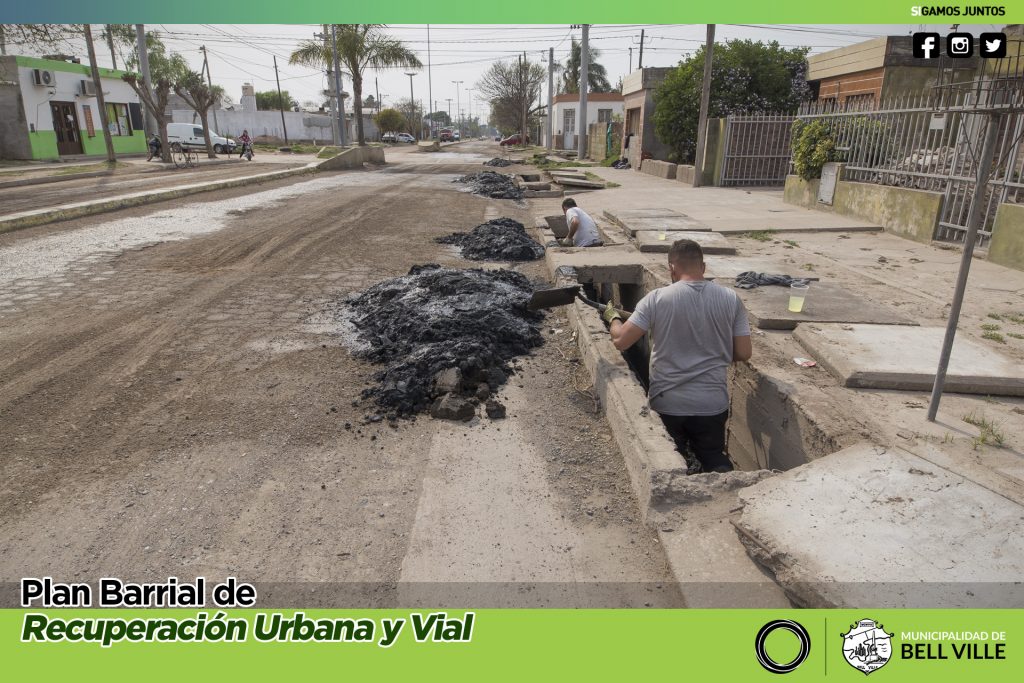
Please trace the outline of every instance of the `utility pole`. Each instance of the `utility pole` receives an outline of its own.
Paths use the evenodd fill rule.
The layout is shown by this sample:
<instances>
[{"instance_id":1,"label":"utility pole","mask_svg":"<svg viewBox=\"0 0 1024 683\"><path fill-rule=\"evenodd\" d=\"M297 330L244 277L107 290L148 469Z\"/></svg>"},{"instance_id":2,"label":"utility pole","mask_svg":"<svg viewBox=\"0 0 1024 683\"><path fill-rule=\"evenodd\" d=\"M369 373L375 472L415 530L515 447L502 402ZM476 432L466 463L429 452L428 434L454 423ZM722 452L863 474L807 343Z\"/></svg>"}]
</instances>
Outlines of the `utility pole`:
<instances>
[{"instance_id":1,"label":"utility pole","mask_svg":"<svg viewBox=\"0 0 1024 683\"><path fill-rule=\"evenodd\" d=\"M116 160L106 111L101 79L96 61L95 49L90 24L85 23L84 30L92 78L96 91L96 99L100 122L102 127L108 162L115 164Z\"/></svg>"},{"instance_id":2,"label":"utility pole","mask_svg":"<svg viewBox=\"0 0 1024 683\"><path fill-rule=\"evenodd\" d=\"M413 82L413 78L416 74L416 72L403 72L410 78L410 104L413 119L416 119L416 106L414 97ZM415 136L418 141L421 137L422 124L416 126L415 131ZM414 121L410 120L410 125L412 125Z\"/></svg>"},{"instance_id":3,"label":"utility pole","mask_svg":"<svg viewBox=\"0 0 1024 683\"><path fill-rule=\"evenodd\" d=\"M112 25L108 23L105 27L105 33L112 60L112 67L115 71L117 67L116 53L112 31Z\"/></svg>"},{"instance_id":4,"label":"utility pole","mask_svg":"<svg viewBox=\"0 0 1024 683\"><path fill-rule=\"evenodd\" d=\"M426 27L427 33L428 69L428 107L433 102L432 93L431 57L430 56L430 27L428 23ZM433 137L434 129L433 110L430 113L430 128L431 138ZM434 108L436 111L436 103L434 103Z\"/></svg>"},{"instance_id":5,"label":"utility pole","mask_svg":"<svg viewBox=\"0 0 1024 683\"><path fill-rule=\"evenodd\" d=\"M582 161L587 155L587 101L589 85L589 24L583 24L581 39L581 58L579 92L579 101L577 153L577 159Z\"/></svg>"},{"instance_id":6,"label":"utility pole","mask_svg":"<svg viewBox=\"0 0 1024 683\"><path fill-rule=\"evenodd\" d=\"M452 98L446 98L447 104L447 109L449 117L449 126L453 125L452 124L451 109L451 104Z\"/></svg>"},{"instance_id":7,"label":"utility pole","mask_svg":"<svg viewBox=\"0 0 1024 683\"><path fill-rule=\"evenodd\" d=\"M629 68L627 73L632 73L632 57L633 49L631 45L628 49L629 55Z\"/></svg>"},{"instance_id":8,"label":"utility pole","mask_svg":"<svg viewBox=\"0 0 1024 683\"><path fill-rule=\"evenodd\" d=\"M276 59L276 54L273 58L275 73L275 77L279 99L279 104L285 143L287 146L289 143L285 119L284 106L285 105L280 86L278 70Z\"/></svg>"},{"instance_id":9,"label":"utility pole","mask_svg":"<svg viewBox=\"0 0 1024 683\"><path fill-rule=\"evenodd\" d=\"M379 114L381 109L379 88L378 77L375 76L375 84L376 100L376 104L377 114Z\"/></svg>"},{"instance_id":10,"label":"utility pole","mask_svg":"<svg viewBox=\"0 0 1024 683\"><path fill-rule=\"evenodd\" d=\"M338 102L339 122L338 126L339 130L339 137L341 146L345 146L346 142L345 117L345 110L341 80L340 65L340 60L337 47L337 26L332 23L331 27L332 47L334 70L335 91ZM357 131L361 126L361 122L357 122Z\"/></svg>"},{"instance_id":11,"label":"utility pole","mask_svg":"<svg viewBox=\"0 0 1024 683\"><path fill-rule=\"evenodd\" d=\"M340 130L337 114L337 104L334 97L329 97L329 103L330 116L332 124L332 144L338 147L340 138L339 136ZM329 49L331 53L336 52L330 43L330 36L327 24L322 24L322 34L315 34L315 37L323 38L325 49ZM328 79L328 93L334 86L331 78L332 70L329 65L326 71Z\"/></svg>"},{"instance_id":12,"label":"utility pole","mask_svg":"<svg viewBox=\"0 0 1024 683\"><path fill-rule=\"evenodd\" d=\"M139 67L142 74L144 86L148 93L153 93L149 66L144 24L136 24L136 36L137 50L139 58ZM157 134L157 124L154 116L148 107L143 107L145 116L144 118L147 131L147 137Z\"/></svg>"},{"instance_id":13,"label":"utility pole","mask_svg":"<svg viewBox=\"0 0 1024 683\"><path fill-rule=\"evenodd\" d=\"M554 47L549 47L548 61L549 65L548 74L547 120L546 123L546 132L547 142L546 147L549 152L553 151L553 116L554 118L553 103L554 71Z\"/></svg>"},{"instance_id":14,"label":"utility pole","mask_svg":"<svg viewBox=\"0 0 1024 683\"><path fill-rule=\"evenodd\" d=\"M0 24L0 56L6 56L6 45L5 32L4 28L2 24Z\"/></svg>"},{"instance_id":15,"label":"utility pole","mask_svg":"<svg viewBox=\"0 0 1024 683\"><path fill-rule=\"evenodd\" d=\"M203 69L205 70L208 86L211 91L213 89L205 45L200 47L200 49L204 55ZM217 120L216 105L212 109L214 121L214 130L219 133L219 125ZM276 73L276 56L275 58L275 75Z\"/></svg>"},{"instance_id":16,"label":"utility pole","mask_svg":"<svg viewBox=\"0 0 1024 683\"><path fill-rule=\"evenodd\" d=\"M708 24L705 51L705 57L701 99L699 114L697 146L695 152L694 171L692 187L701 187L707 132L708 117L712 76L713 54L715 31L715 24Z\"/></svg>"},{"instance_id":17,"label":"utility pole","mask_svg":"<svg viewBox=\"0 0 1024 683\"><path fill-rule=\"evenodd\" d=\"M638 69L643 69L643 50L645 38L645 30L642 28L641 33L639 50L638 63Z\"/></svg>"},{"instance_id":18,"label":"utility pole","mask_svg":"<svg viewBox=\"0 0 1024 683\"><path fill-rule=\"evenodd\" d=\"M471 88L467 88L468 96L468 109L467 128L472 122L472 105L473 99L472 95L473 89Z\"/></svg>"}]
</instances>

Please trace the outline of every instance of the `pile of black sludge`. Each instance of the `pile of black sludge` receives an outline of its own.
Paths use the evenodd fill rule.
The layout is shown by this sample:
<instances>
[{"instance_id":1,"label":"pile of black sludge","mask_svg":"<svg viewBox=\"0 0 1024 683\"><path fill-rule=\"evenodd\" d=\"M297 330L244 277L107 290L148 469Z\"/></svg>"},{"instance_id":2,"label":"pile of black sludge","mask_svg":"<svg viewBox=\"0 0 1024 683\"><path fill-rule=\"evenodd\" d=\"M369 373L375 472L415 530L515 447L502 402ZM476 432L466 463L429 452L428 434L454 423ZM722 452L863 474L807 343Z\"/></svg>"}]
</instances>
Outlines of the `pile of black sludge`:
<instances>
[{"instance_id":1,"label":"pile of black sludge","mask_svg":"<svg viewBox=\"0 0 1024 683\"><path fill-rule=\"evenodd\" d=\"M490 160L482 163L486 166L497 167L507 167L513 165L512 161L498 157L495 157Z\"/></svg>"},{"instance_id":2,"label":"pile of black sludge","mask_svg":"<svg viewBox=\"0 0 1024 683\"><path fill-rule=\"evenodd\" d=\"M497 218L477 226L471 231L467 233L456 232L448 236L437 238L437 243L450 244L460 247L462 256L471 260L500 261L524 261L540 259L544 254L544 247L532 239L527 233L523 224L511 218Z\"/></svg>"},{"instance_id":3,"label":"pile of black sludge","mask_svg":"<svg viewBox=\"0 0 1024 683\"><path fill-rule=\"evenodd\" d=\"M523 190L515 184L513 176L489 171L485 171L477 174L471 174L457 178L454 182L468 184L474 194L495 199L509 199L518 200L523 198Z\"/></svg>"},{"instance_id":4,"label":"pile of black sludge","mask_svg":"<svg viewBox=\"0 0 1024 683\"><path fill-rule=\"evenodd\" d=\"M504 406L490 398L511 372L509 361L542 344L540 325L543 314L526 310L533 288L526 276L509 270L451 269L432 264L412 267L408 275L382 282L347 299L360 340L368 346L358 354L386 366L373 376L377 384L363 391L362 399L373 399L388 418L407 417L429 409L434 416L452 419L471 419L479 402L486 402L488 416L504 416Z\"/></svg>"}]
</instances>

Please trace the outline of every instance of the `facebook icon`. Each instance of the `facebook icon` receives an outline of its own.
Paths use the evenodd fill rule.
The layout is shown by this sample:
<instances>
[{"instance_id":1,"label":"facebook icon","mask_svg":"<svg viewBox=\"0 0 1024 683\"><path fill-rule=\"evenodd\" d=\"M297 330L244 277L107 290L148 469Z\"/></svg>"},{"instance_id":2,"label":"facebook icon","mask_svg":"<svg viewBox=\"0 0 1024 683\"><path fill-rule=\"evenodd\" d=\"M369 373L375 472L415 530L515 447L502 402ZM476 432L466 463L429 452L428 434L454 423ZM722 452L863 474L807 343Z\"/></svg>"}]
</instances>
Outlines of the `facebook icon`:
<instances>
[{"instance_id":1,"label":"facebook icon","mask_svg":"<svg viewBox=\"0 0 1024 683\"><path fill-rule=\"evenodd\" d=\"M940 37L938 33L919 32L913 34L913 54L915 58L931 59L939 56L939 51Z\"/></svg>"}]
</instances>

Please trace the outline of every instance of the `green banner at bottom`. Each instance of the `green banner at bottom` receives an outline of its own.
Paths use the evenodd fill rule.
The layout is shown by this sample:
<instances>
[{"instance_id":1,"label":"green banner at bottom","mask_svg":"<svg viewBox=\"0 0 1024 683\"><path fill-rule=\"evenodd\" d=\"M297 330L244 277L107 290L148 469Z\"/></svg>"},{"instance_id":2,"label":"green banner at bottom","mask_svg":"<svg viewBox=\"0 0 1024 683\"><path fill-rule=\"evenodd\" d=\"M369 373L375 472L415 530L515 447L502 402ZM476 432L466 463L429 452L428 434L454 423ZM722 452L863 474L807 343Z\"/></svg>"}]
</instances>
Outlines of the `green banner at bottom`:
<instances>
[{"instance_id":1,"label":"green banner at bottom","mask_svg":"<svg viewBox=\"0 0 1024 683\"><path fill-rule=\"evenodd\" d=\"M1024 637L1024 613L1020 610L504 610L319 610L273 609L226 610L204 609L134 610L130 609L0 610L0 651L7 680L179 680L183 678L268 680L323 675L336 679L363 676L386 681L404 675L430 680L636 680L644 676L713 676L715 680L860 681L868 673L873 681L1018 681L1024 674L1024 661L1019 638Z\"/></svg>"}]
</instances>

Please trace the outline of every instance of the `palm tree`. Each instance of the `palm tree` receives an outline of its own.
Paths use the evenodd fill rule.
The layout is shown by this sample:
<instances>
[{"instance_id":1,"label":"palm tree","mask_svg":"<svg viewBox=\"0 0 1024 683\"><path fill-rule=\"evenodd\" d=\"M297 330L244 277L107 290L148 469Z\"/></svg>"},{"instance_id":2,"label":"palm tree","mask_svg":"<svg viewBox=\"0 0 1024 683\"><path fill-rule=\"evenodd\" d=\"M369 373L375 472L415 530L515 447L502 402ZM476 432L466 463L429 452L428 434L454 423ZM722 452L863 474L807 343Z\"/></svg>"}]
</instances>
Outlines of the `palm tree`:
<instances>
[{"instance_id":1,"label":"palm tree","mask_svg":"<svg viewBox=\"0 0 1024 683\"><path fill-rule=\"evenodd\" d=\"M570 55L564 67L562 67L563 76L562 93L578 93L581 67L582 51L581 44L572 38ZM589 46L588 83L590 92L610 92L611 88L605 67L596 61L601 51Z\"/></svg>"},{"instance_id":2,"label":"palm tree","mask_svg":"<svg viewBox=\"0 0 1024 683\"><path fill-rule=\"evenodd\" d=\"M337 36L334 51L328 43L312 40L303 41L290 56L290 63L320 68L332 69L335 49L343 67L352 78L354 114L356 121L358 145L365 145L362 113L363 103L362 95L363 73L367 67L378 69L398 66L416 68L423 66L415 54L400 41L385 34L383 24L336 25Z\"/></svg>"}]
</instances>

